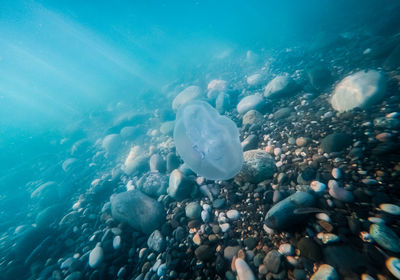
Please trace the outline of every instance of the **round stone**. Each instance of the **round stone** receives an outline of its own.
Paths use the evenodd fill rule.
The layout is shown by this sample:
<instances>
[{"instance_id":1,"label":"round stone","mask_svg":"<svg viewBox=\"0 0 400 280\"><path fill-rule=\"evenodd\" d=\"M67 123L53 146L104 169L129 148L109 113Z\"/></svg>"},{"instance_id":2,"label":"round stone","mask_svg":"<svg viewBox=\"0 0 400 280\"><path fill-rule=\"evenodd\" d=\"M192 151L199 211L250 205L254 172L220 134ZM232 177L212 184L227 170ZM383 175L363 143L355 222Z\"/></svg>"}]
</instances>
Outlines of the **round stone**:
<instances>
[{"instance_id":1,"label":"round stone","mask_svg":"<svg viewBox=\"0 0 400 280\"><path fill-rule=\"evenodd\" d=\"M202 208L198 202L190 202L185 208L185 213L187 218L192 219L196 219L201 218L201 216Z\"/></svg>"},{"instance_id":2,"label":"round stone","mask_svg":"<svg viewBox=\"0 0 400 280\"><path fill-rule=\"evenodd\" d=\"M234 209L227 211L226 216L231 220L235 220L239 219L240 215L239 211L238 211Z\"/></svg>"}]
</instances>

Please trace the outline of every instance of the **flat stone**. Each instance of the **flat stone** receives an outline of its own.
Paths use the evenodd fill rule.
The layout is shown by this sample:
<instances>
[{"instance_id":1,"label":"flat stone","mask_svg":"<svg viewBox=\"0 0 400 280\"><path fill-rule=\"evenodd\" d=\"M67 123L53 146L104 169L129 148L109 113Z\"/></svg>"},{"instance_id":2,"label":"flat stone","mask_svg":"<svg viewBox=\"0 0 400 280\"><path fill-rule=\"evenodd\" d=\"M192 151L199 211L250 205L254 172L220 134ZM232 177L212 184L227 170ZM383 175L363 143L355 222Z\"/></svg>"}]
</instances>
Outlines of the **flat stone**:
<instances>
[{"instance_id":1,"label":"flat stone","mask_svg":"<svg viewBox=\"0 0 400 280\"><path fill-rule=\"evenodd\" d=\"M383 248L390 251L397 253L399 253L400 251L400 239L393 230L386 226L381 224L372 224L370 227L370 234L373 239Z\"/></svg>"}]
</instances>

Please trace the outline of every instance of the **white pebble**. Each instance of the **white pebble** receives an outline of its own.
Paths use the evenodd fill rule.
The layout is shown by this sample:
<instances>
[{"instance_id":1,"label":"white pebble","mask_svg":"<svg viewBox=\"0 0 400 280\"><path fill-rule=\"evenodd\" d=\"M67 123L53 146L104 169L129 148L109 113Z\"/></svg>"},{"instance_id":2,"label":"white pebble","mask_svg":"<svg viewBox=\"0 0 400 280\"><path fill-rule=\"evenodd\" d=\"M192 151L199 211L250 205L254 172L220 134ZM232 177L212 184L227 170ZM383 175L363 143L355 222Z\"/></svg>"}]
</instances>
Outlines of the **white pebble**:
<instances>
[{"instance_id":1,"label":"white pebble","mask_svg":"<svg viewBox=\"0 0 400 280\"><path fill-rule=\"evenodd\" d=\"M400 207L398 205L386 203L384 204L382 204L379 206L381 210L392 215L400 215Z\"/></svg>"},{"instance_id":2,"label":"white pebble","mask_svg":"<svg viewBox=\"0 0 400 280\"><path fill-rule=\"evenodd\" d=\"M222 223L224 224L220 224L220 227L223 233L224 231L224 233L227 232L230 228L230 224L228 223Z\"/></svg>"},{"instance_id":3,"label":"white pebble","mask_svg":"<svg viewBox=\"0 0 400 280\"><path fill-rule=\"evenodd\" d=\"M318 181L312 181L310 184L311 189L315 192L319 194L320 193L324 192L326 190L326 186L325 184Z\"/></svg>"},{"instance_id":4,"label":"white pebble","mask_svg":"<svg viewBox=\"0 0 400 280\"><path fill-rule=\"evenodd\" d=\"M235 265L239 280L256 280L256 278L253 273L251 269L248 265L243 259L239 258L237 258L235 262Z\"/></svg>"},{"instance_id":5,"label":"white pebble","mask_svg":"<svg viewBox=\"0 0 400 280\"><path fill-rule=\"evenodd\" d=\"M294 247L289 243L284 243L279 246L278 250L281 254L286 256L290 256L294 255Z\"/></svg>"},{"instance_id":6,"label":"white pebble","mask_svg":"<svg viewBox=\"0 0 400 280\"><path fill-rule=\"evenodd\" d=\"M277 156L281 155L282 150L280 149L282 148L275 148L274 151L274 155Z\"/></svg>"},{"instance_id":7,"label":"white pebble","mask_svg":"<svg viewBox=\"0 0 400 280\"><path fill-rule=\"evenodd\" d=\"M340 169L338 168L333 168L331 173L333 177L333 178L338 179L340 179L342 177L342 173Z\"/></svg>"},{"instance_id":8,"label":"white pebble","mask_svg":"<svg viewBox=\"0 0 400 280\"><path fill-rule=\"evenodd\" d=\"M226 216L231 220L235 220L239 219L240 215L239 211L238 211L234 209L227 211Z\"/></svg>"},{"instance_id":9,"label":"white pebble","mask_svg":"<svg viewBox=\"0 0 400 280\"><path fill-rule=\"evenodd\" d=\"M315 215L318 220L325 221L329 223L331 222L331 220L329 216L325 213L318 213Z\"/></svg>"},{"instance_id":10,"label":"white pebble","mask_svg":"<svg viewBox=\"0 0 400 280\"><path fill-rule=\"evenodd\" d=\"M121 237L118 235L114 237L113 242L113 247L116 251L117 250L121 247Z\"/></svg>"},{"instance_id":11,"label":"white pebble","mask_svg":"<svg viewBox=\"0 0 400 280\"><path fill-rule=\"evenodd\" d=\"M210 218L210 213L208 211L204 210L201 212L201 217L202 221L206 223L209 222Z\"/></svg>"},{"instance_id":12,"label":"white pebble","mask_svg":"<svg viewBox=\"0 0 400 280\"><path fill-rule=\"evenodd\" d=\"M89 266L93 268L95 268L99 266L103 260L104 256L103 248L101 247L101 243L99 242L94 249L90 252L89 257Z\"/></svg>"}]
</instances>

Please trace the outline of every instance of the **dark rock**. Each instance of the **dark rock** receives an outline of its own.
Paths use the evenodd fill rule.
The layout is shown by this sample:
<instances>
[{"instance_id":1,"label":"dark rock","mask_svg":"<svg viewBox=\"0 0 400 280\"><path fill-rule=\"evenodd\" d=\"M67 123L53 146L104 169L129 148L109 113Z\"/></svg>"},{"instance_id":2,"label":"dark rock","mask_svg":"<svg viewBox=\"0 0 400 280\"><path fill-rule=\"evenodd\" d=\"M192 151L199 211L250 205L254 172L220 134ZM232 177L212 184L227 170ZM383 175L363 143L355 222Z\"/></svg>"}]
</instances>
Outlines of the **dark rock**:
<instances>
[{"instance_id":1,"label":"dark rock","mask_svg":"<svg viewBox=\"0 0 400 280\"><path fill-rule=\"evenodd\" d=\"M307 258L312 260L313 261L317 262L321 260L322 256L321 248L320 248L312 239L304 237L297 243L297 247L300 251L300 255Z\"/></svg>"},{"instance_id":2,"label":"dark rock","mask_svg":"<svg viewBox=\"0 0 400 280\"><path fill-rule=\"evenodd\" d=\"M323 252L326 263L337 268L340 273L344 275L351 271L361 273L367 265L364 258L362 254L346 245L338 245L334 246L328 246L322 250Z\"/></svg>"},{"instance_id":3,"label":"dark rock","mask_svg":"<svg viewBox=\"0 0 400 280\"><path fill-rule=\"evenodd\" d=\"M245 246L246 247L250 250L252 250L256 247L257 243L257 239L252 237L247 237L249 238L245 238L243 242Z\"/></svg>"},{"instance_id":4,"label":"dark rock","mask_svg":"<svg viewBox=\"0 0 400 280\"><path fill-rule=\"evenodd\" d=\"M213 208L218 209L222 209L225 205L226 202L225 198L219 198L213 201Z\"/></svg>"},{"instance_id":5,"label":"dark rock","mask_svg":"<svg viewBox=\"0 0 400 280\"><path fill-rule=\"evenodd\" d=\"M304 215L295 213L295 210L300 208L307 207L313 207L315 203L314 196L308 193L304 192L298 192L294 194L279 202L270 209L267 213L264 221L267 226L273 229L286 229L305 221L304 220Z\"/></svg>"},{"instance_id":6,"label":"dark rock","mask_svg":"<svg viewBox=\"0 0 400 280\"><path fill-rule=\"evenodd\" d=\"M207 261L213 258L214 256L214 249L211 247L207 245L201 245L195 250L195 254L198 260L199 259L201 261Z\"/></svg>"},{"instance_id":7,"label":"dark rock","mask_svg":"<svg viewBox=\"0 0 400 280\"><path fill-rule=\"evenodd\" d=\"M325 152L330 153L335 152L339 152L343 150L347 147L352 143L352 136L345 133L332 133L321 140L321 147L324 151Z\"/></svg>"},{"instance_id":8,"label":"dark rock","mask_svg":"<svg viewBox=\"0 0 400 280\"><path fill-rule=\"evenodd\" d=\"M165 220L165 212L162 204L138 190L133 190L114 195L110 198L112 211L112 216L117 220L128 224L137 230L150 234L156 229L161 227Z\"/></svg>"}]
</instances>

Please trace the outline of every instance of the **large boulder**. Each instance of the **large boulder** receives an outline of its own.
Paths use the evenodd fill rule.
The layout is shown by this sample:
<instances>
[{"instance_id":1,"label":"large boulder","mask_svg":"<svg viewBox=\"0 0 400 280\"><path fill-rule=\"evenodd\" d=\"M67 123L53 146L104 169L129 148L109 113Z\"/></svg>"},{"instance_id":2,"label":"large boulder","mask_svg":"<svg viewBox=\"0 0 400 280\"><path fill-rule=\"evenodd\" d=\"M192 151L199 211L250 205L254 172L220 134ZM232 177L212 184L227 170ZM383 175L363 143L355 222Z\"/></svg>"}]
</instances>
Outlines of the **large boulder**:
<instances>
[{"instance_id":1,"label":"large boulder","mask_svg":"<svg viewBox=\"0 0 400 280\"><path fill-rule=\"evenodd\" d=\"M138 190L133 190L110 196L112 216L119 221L130 225L135 229L144 233L149 234L160 227L165 221L165 212L162 204Z\"/></svg>"},{"instance_id":2,"label":"large boulder","mask_svg":"<svg viewBox=\"0 0 400 280\"><path fill-rule=\"evenodd\" d=\"M375 70L370 70L368 71L360 71L344 78L336 87L333 93L330 101L333 108L339 112L343 112L351 110L357 107L362 108L366 108L382 99L385 93L386 87L386 78L384 74Z\"/></svg>"},{"instance_id":3,"label":"large boulder","mask_svg":"<svg viewBox=\"0 0 400 280\"><path fill-rule=\"evenodd\" d=\"M251 150L244 152L243 157L244 155L244 163L242 168L238 175L234 178L239 181L245 182L258 183L267 179L272 178L277 169L275 161L271 155L263 150L255 149L256 150Z\"/></svg>"}]
</instances>

